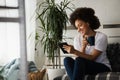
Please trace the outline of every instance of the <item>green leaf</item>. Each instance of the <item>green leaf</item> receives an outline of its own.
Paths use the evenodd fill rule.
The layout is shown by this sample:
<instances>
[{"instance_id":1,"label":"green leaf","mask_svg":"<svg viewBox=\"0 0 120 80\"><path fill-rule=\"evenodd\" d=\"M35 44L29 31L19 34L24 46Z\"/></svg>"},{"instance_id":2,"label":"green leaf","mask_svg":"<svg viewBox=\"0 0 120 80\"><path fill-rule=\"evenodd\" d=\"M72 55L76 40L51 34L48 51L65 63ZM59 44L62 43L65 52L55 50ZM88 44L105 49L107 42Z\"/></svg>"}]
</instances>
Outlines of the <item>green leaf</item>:
<instances>
[{"instance_id":1,"label":"green leaf","mask_svg":"<svg viewBox=\"0 0 120 80\"><path fill-rule=\"evenodd\" d=\"M51 58L54 63L54 57L56 53L55 51L58 49L58 44L61 40L62 42L63 36L63 32L64 28L65 30L67 29L67 25L66 25L69 20L66 12L66 9L68 9L72 10L71 7L67 6L70 4L70 1L66 0L64 0L59 4L55 3L55 0L46 0L42 3L38 4L40 6L38 7L37 8L38 11L36 11L37 15L37 20L39 20L39 24L40 23L38 28L40 28L40 29L43 33L40 38L41 38L40 41L42 44L44 49L44 53L47 53L47 57L48 56L50 60ZM36 40L38 40L38 35L36 35Z\"/></svg>"}]
</instances>

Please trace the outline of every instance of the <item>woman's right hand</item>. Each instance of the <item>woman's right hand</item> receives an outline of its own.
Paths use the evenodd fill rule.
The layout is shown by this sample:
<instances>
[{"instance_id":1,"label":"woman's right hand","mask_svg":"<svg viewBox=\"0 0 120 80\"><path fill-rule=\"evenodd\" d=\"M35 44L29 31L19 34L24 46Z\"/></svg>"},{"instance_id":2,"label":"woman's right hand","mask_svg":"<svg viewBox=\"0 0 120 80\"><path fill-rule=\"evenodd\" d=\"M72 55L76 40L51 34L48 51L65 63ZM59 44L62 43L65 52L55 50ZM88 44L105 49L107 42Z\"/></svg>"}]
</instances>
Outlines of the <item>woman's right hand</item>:
<instances>
[{"instance_id":1,"label":"woman's right hand","mask_svg":"<svg viewBox=\"0 0 120 80\"><path fill-rule=\"evenodd\" d=\"M73 54L75 50L73 46L74 45L63 45L63 47L68 53L72 53Z\"/></svg>"},{"instance_id":2,"label":"woman's right hand","mask_svg":"<svg viewBox=\"0 0 120 80\"><path fill-rule=\"evenodd\" d=\"M86 47L88 44L87 37L84 36L82 42L82 47L86 48Z\"/></svg>"}]
</instances>

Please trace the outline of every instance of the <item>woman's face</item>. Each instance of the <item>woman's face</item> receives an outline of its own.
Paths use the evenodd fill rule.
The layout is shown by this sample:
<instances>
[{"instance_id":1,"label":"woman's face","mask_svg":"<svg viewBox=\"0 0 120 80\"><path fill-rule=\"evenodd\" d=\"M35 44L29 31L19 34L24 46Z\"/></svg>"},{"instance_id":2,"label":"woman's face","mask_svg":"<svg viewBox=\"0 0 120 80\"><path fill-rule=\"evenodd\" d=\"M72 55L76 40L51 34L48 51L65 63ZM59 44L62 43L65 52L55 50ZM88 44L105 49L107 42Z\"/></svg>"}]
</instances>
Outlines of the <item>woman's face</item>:
<instances>
[{"instance_id":1,"label":"woman's face","mask_svg":"<svg viewBox=\"0 0 120 80\"><path fill-rule=\"evenodd\" d=\"M88 35L90 30L92 29L89 27L89 23L85 22L81 20L76 19L78 20L75 21L75 25L79 33L80 32L84 37L84 35Z\"/></svg>"}]
</instances>

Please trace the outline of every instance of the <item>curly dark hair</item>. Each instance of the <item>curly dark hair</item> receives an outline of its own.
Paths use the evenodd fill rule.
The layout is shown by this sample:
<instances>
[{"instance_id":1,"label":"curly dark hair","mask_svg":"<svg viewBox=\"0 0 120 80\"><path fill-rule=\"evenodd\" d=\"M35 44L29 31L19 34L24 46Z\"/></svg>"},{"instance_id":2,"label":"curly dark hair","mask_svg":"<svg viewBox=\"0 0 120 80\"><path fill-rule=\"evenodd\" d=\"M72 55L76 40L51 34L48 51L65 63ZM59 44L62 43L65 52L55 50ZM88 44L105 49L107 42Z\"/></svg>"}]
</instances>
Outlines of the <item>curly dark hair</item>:
<instances>
[{"instance_id":1,"label":"curly dark hair","mask_svg":"<svg viewBox=\"0 0 120 80\"><path fill-rule=\"evenodd\" d=\"M95 16L95 11L91 8L83 7L79 7L81 8L77 8L70 16L70 22L74 27L75 25L75 21L78 20L76 19L81 20L85 22L88 22L90 27L91 27L92 30L98 29L100 26L100 22L97 16Z\"/></svg>"}]
</instances>

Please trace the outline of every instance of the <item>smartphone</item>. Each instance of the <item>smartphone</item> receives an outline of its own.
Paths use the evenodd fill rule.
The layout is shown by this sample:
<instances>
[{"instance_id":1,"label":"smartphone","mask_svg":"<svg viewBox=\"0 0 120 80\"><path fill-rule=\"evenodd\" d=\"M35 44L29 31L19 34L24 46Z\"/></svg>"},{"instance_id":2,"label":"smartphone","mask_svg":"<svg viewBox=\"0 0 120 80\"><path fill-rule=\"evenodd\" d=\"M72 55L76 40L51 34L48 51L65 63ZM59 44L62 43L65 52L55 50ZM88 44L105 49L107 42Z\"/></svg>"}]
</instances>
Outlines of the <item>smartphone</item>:
<instances>
[{"instance_id":1,"label":"smartphone","mask_svg":"<svg viewBox=\"0 0 120 80\"><path fill-rule=\"evenodd\" d=\"M58 44L60 48L63 52L65 54L69 53L65 50L64 51L63 45L68 45L67 42L62 42Z\"/></svg>"},{"instance_id":2,"label":"smartphone","mask_svg":"<svg viewBox=\"0 0 120 80\"><path fill-rule=\"evenodd\" d=\"M90 36L90 38L89 36L87 40L90 45L90 46L94 46L95 44L95 37L94 36Z\"/></svg>"}]
</instances>

